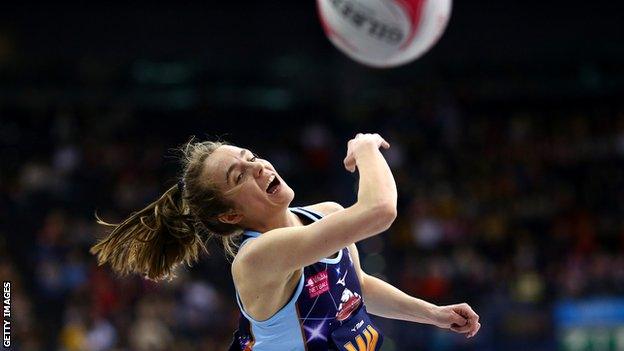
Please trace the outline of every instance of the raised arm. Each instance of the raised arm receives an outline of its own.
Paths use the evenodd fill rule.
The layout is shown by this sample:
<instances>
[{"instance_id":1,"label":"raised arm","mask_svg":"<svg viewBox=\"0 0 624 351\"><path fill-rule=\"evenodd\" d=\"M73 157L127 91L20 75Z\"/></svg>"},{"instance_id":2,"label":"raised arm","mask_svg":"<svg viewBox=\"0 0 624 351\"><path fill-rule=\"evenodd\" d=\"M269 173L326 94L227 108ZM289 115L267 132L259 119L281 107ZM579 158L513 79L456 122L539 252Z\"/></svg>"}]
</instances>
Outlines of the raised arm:
<instances>
[{"instance_id":1,"label":"raised arm","mask_svg":"<svg viewBox=\"0 0 624 351\"><path fill-rule=\"evenodd\" d=\"M352 172L358 169L360 178L357 203L349 207L331 214L307 226L279 228L262 234L250 244L241 248L233 264L233 274L236 269L235 265L244 267L247 274L251 271L264 277L272 277L280 279L303 267L318 261L353 243L385 231L395 219L397 194L396 187L392 174L385 160L380 152L379 147L389 148L389 144L377 134L360 134L348 142L347 156L344 161L346 169Z\"/></svg>"}]
</instances>

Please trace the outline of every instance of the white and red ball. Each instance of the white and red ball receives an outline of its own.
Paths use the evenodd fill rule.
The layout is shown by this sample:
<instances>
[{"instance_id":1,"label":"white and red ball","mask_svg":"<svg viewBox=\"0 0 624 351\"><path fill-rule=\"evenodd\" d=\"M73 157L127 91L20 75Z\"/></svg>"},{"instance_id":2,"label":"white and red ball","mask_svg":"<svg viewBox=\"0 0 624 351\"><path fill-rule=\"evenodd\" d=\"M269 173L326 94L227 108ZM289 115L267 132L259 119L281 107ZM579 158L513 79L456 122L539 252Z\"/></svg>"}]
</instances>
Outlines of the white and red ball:
<instances>
[{"instance_id":1,"label":"white and red ball","mask_svg":"<svg viewBox=\"0 0 624 351\"><path fill-rule=\"evenodd\" d=\"M426 53L438 40L444 32L450 16L452 4L452 0L316 0L321 22L324 30L331 42L340 50L355 61L373 67L384 68L402 65L416 59Z\"/></svg>"}]
</instances>

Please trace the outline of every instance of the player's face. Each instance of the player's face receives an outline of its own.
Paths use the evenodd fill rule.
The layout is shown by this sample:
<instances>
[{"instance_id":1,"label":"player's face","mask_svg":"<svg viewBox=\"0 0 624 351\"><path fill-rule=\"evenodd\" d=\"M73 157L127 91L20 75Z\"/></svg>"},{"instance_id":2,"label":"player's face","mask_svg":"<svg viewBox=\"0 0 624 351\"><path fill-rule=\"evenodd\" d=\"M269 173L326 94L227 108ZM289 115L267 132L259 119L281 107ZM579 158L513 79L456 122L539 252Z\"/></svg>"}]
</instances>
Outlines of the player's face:
<instances>
[{"instance_id":1,"label":"player's face","mask_svg":"<svg viewBox=\"0 0 624 351\"><path fill-rule=\"evenodd\" d=\"M245 222L252 223L259 221L277 211L286 209L294 197L294 192L279 175L269 162L256 156L248 150L229 145L225 145L216 149L206 161L209 168L212 179L227 199L234 203L235 210L245 217Z\"/></svg>"}]
</instances>

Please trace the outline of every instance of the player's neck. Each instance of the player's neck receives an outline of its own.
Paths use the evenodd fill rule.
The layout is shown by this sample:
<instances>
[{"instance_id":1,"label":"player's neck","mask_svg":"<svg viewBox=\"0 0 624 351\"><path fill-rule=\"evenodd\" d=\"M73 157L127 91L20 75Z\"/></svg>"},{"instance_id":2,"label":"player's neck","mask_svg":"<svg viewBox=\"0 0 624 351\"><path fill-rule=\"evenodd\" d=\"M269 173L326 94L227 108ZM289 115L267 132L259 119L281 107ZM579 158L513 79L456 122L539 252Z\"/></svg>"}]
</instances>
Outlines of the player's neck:
<instances>
[{"instance_id":1,"label":"player's neck","mask_svg":"<svg viewBox=\"0 0 624 351\"><path fill-rule=\"evenodd\" d=\"M286 227L297 226L302 226L303 224L297 215L286 209L286 211L282 212L278 215L273 216L270 218L257 229L258 232L264 233L274 229Z\"/></svg>"}]
</instances>

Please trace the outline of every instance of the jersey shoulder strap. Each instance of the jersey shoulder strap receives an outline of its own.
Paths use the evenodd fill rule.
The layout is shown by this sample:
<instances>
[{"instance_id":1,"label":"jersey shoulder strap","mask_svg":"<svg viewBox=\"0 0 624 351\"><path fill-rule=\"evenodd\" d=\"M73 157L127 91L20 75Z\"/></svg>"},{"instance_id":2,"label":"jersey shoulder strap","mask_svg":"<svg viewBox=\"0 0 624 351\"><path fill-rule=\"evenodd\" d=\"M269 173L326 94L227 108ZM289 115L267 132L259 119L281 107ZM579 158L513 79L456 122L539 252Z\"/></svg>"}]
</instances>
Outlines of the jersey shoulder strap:
<instances>
[{"instance_id":1,"label":"jersey shoulder strap","mask_svg":"<svg viewBox=\"0 0 624 351\"><path fill-rule=\"evenodd\" d=\"M319 213L315 211L302 207L293 207L295 208L290 208L291 211L305 216L309 218L314 221L320 220L320 219L324 216Z\"/></svg>"}]
</instances>

